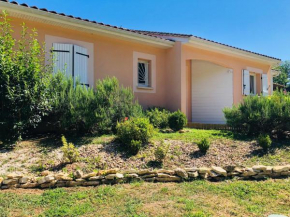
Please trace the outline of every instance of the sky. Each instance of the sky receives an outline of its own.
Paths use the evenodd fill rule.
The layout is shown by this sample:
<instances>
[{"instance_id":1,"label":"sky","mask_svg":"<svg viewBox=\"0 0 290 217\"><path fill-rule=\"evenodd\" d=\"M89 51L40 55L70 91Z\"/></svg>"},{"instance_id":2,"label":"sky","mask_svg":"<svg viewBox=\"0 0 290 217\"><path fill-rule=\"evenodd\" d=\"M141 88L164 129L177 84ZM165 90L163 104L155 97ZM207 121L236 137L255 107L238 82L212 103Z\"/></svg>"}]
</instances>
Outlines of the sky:
<instances>
[{"instance_id":1,"label":"sky","mask_svg":"<svg viewBox=\"0 0 290 217\"><path fill-rule=\"evenodd\" d=\"M47 9L104 23L121 27L132 29L158 31L190 34L223 43L285 60L290 60L290 0L81 0L18 0L19 3L26 3L31 6L43 7Z\"/></svg>"}]
</instances>

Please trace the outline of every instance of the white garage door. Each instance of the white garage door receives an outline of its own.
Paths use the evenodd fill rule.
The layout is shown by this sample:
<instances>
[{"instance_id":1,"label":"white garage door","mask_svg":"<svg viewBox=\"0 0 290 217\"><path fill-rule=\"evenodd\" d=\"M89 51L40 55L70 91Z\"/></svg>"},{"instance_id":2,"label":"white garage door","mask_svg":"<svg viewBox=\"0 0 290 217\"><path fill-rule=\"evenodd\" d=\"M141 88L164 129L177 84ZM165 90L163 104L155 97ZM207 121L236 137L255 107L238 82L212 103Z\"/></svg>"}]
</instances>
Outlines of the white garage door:
<instances>
[{"instance_id":1,"label":"white garage door","mask_svg":"<svg viewBox=\"0 0 290 217\"><path fill-rule=\"evenodd\" d=\"M231 107L233 103L233 79L232 70L206 61L193 60L192 63L192 122L197 123L219 124L223 124L226 122L222 111L224 107Z\"/></svg>"}]
</instances>

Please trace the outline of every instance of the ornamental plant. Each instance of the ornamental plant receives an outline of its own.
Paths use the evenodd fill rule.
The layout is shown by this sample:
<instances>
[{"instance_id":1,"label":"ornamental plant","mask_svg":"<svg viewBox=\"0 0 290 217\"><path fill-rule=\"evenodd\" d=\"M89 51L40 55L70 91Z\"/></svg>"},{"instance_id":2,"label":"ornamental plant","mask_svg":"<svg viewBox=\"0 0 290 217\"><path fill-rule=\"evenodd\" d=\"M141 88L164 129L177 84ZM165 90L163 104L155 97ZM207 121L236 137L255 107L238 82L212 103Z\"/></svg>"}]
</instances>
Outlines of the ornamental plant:
<instances>
[{"instance_id":1,"label":"ornamental plant","mask_svg":"<svg viewBox=\"0 0 290 217\"><path fill-rule=\"evenodd\" d=\"M117 139L127 148L130 153L135 154L138 152L141 147L141 144L144 145L148 144L149 140L153 135L154 131L154 127L153 126L147 118L130 118L130 119L126 121L120 122L117 125Z\"/></svg>"},{"instance_id":2,"label":"ornamental plant","mask_svg":"<svg viewBox=\"0 0 290 217\"><path fill-rule=\"evenodd\" d=\"M63 136L62 135L62 139L63 147L61 149L63 153L63 161L66 162L68 161L69 163L73 163L78 161L79 159L79 155L80 157L79 152L77 148L76 149L73 143L68 143L65 137Z\"/></svg>"},{"instance_id":3,"label":"ornamental plant","mask_svg":"<svg viewBox=\"0 0 290 217\"><path fill-rule=\"evenodd\" d=\"M187 122L187 120L186 115L179 110L175 112L170 115L168 120L169 124L169 126L172 130L177 131L181 130L186 126Z\"/></svg>"}]
</instances>

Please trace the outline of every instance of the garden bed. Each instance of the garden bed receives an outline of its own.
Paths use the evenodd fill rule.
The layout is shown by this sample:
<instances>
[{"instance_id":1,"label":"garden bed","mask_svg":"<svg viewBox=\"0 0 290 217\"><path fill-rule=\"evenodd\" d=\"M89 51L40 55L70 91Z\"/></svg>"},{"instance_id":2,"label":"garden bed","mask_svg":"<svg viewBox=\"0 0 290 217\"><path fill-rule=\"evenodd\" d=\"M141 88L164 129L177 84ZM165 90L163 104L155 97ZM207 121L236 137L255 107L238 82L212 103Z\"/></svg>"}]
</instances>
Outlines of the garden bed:
<instances>
[{"instance_id":1,"label":"garden bed","mask_svg":"<svg viewBox=\"0 0 290 217\"><path fill-rule=\"evenodd\" d=\"M246 140L242 138L237 139L233 133L216 130L203 130L187 129L185 133L157 133L151 140L150 144L142 149L137 155L133 156L128 154L116 140L114 136L90 137L68 137L68 141L73 142L77 147L80 153L80 161L72 164L64 164L62 159L61 142L59 136L49 136L31 139L23 141L11 148L2 147L0 151L0 174L4 175L13 172L19 172L25 174L36 174L47 169L57 172L58 171L70 172L77 169L81 169L85 172L90 172L95 170L115 168L126 169L141 169L148 168L150 169L161 168L173 169L179 167L223 166L231 165L240 166L252 166L257 164L272 165L285 165L290 163L290 146L285 142L274 143L273 147L266 153L257 145L255 140ZM169 144L169 151L163 164L156 162L154 154L155 149L162 141ZM201 138L208 138L211 143L210 149L205 155L200 153L196 144Z\"/></svg>"}]
</instances>

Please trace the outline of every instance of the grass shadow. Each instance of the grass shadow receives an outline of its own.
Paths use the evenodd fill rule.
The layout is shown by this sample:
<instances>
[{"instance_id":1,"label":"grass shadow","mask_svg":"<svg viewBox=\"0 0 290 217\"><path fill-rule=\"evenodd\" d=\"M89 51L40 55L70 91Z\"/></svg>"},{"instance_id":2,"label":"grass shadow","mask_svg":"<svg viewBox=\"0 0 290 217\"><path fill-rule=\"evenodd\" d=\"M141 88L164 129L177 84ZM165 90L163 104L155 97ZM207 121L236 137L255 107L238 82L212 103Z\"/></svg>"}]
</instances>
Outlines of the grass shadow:
<instances>
[{"instance_id":1,"label":"grass shadow","mask_svg":"<svg viewBox=\"0 0 290 217\"><path fill-rule=\"evenodd\" d=\"M285 149L290 146L289 145L288 140L286 144L284 143L280 143L284 140L278 140L274 142L273 142L271 146L268 150L265 150L261 148L253 150L248 154L246 156L247 158L256 157L262 157L269 154L274 155L275 155L276 151L280 149ZM258 144L254 144L257 146L258 146Z\"/></svg>"},{"instance_id":2,"label":"grass shadow","mask_svg":"<svg viewBox=\"0 0 290 217\"><path fill-rule=\"evenodd\" d=\"M148 162L147 165L148 167L152 168L156 169L154 168L158 169L162 168L163 164L163 163L158 161L152 160Z\"/></svg>"},{"instance_id":3,"label":"grass shadow","mask_svg":"<svg viewBox=\"0 0 290 217\"><path fill-rule=\"evenodd\" d=\"M195 151L191 153L190 152L190 157L193 159L195 159L203 157L207 154L203 152L202 152L198 150L199 151Z\"/></svg>"}]
</instances>

